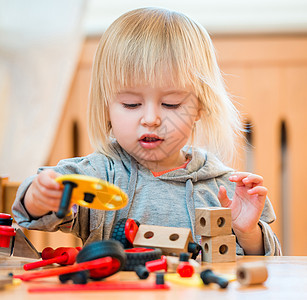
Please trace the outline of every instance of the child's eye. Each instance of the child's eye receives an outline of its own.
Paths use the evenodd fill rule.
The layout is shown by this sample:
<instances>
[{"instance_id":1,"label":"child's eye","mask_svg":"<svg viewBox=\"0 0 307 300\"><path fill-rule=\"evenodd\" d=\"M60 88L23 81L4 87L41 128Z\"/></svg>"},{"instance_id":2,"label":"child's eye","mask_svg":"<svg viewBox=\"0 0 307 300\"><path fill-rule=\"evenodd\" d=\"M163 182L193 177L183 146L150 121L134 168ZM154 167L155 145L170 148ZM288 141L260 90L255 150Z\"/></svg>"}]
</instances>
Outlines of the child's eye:
<instances>
[{"instance_id":1,"label":"child's eye","mask_svg":"<svg viewBox=\"0 0 307 300\"><path fill-rule=\"evenodd\" d=\"M125 108L132 109L136 108L142 104L138 103L128 104L126 103L122 103L123 107Z\"/></svg>"},{"instance_id":2,"label":"child's eye","mask_svg":"<svg viewBox=\"0 0 307 300\"><path fill-rule=\"evenodd\" d=\"M164 108L172 109L176 109L180 107L181 105L181 103L175 104L162 103L162 106L166 107Z\"/></svg>"}]
</instances>

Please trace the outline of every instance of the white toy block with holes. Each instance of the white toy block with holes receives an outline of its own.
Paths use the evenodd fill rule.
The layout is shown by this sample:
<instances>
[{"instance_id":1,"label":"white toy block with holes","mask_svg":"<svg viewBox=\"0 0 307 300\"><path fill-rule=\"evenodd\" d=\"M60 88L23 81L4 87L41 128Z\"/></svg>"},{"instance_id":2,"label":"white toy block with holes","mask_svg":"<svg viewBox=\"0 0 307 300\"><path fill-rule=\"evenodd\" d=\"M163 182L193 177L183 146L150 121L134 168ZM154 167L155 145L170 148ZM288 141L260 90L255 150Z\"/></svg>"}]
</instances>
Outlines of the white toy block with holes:
<instances>
[{"instance_id":1,"label":"white toy block with holes","mask_svg":"<svg viewBox=\"0 0 307 300\"><path fill-rule=\"evenodd\" d=\"M202 260L208 262L213 263L230 262L236 260L236 240L235 235L223 235L219 236L209 237L202 236L201 240L201 244L203 248L203 255Z\"/></svg>"},{"instance_id":2,"label":"white toy block with holes","mask_svg":"<svg viewBox=\"0 0 307 300\"><path fill-rule=\"evenodd\" d=\"M227 235L232 233L231 224L231 208L213 207L209 207L207 208L196 208L195 213L196 236L197 235L212 237L212 236Z\"/></svg>"},{"instance_id":3,"label":"white toy block with holes","mask_svg":"<svg viewBox=\"0 0 307 300\"><path fill-rule=\"evenodd\" d=\"M182 252L188 252L188 246L189 242L193 242L192 234L190 229L186 228L168 227L152 225L140 225L134 240L133 245L135 247L150 247L161 248L163 255L170 255L174 254L178 255Z\"/></svg>"}]
</instances>

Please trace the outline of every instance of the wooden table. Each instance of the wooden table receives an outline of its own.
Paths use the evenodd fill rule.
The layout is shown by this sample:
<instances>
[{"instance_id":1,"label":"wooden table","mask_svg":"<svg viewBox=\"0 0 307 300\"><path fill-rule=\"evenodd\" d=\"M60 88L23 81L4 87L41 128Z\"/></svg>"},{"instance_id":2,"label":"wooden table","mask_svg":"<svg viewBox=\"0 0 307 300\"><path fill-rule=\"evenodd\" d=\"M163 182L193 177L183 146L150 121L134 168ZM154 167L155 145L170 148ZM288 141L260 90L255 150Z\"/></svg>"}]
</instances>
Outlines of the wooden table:
<instances>
[{"instance_id":1,"label":"wooden table","mask_svg":"<svg viewBox=\"0 0 307 300\"><path fill-rule=\"evenodd\" d=\"M0 300L24 299L29 300L50 300L67 298L76 300L81 299L106 299L119 300L129 299L164 300L173 299L178 300L182 299L186 300L215 299L239 299L250 300L255 299L259 300L274 299L307 299L307 257L265 257L248 256L237 258L237 262L230 263L210 264L203 264L203 268L211 268L215 271L221 274L235 274L237 263L253 261L264 261L268 267L269 276L266 282L262 285L247 287L243 287L236 281L230 282L228 288L223 290L219 289L217 285L213 284L199 288L183 286L169 282L170 290L144 291L102 291L54 293L28 293L27 287L39 284L44 285L53 284L57 282L57 278L45 278L29 282L23 282L19 285L10 287L0 291ZM22 266L26 261L21 259L11 258L6 259L0 258L0 274L6 274L10 272L17 274L23 273ZM112 276L107 280L138 280L134 272L121 272ZM152 274L148 280L154 280L154 274Z\"/></svg>"}]
</instances>

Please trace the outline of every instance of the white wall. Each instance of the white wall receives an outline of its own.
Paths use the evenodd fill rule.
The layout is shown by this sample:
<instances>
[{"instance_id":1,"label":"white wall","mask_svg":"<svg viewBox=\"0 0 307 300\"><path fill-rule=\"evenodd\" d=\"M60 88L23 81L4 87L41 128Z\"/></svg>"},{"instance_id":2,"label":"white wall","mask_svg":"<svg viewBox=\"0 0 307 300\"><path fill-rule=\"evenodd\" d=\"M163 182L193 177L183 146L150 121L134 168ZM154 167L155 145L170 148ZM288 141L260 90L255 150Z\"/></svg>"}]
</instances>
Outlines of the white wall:
<instances>
[{"instance_id":1,"label":"white wall","mask_svg":"<svg viewBox=\"0 0 307 300\"><path fill-rule=\"evenodd\" d=\"M123 13L134 8L149 6L156 6L163 7L179 11L188 15L205 26L210 33L294 33L307 32L307 0L155 0L151 1L137 0L115 0L111 1L93 0L89 0L84 26L86 34L91 35L100 34L116 18Z\"/></svg>"},{"instance_id":2,"label":"white wall","mask_svg":"<svg viewBox=\"0 0 307 300\"><path fill-rule=\"evenodd\" d=\"M0 118L0 175L7 174L13 180L22 180L26 177L36 172L38 166L44 164L49 154L62 109L78 59L82 41L81 27L84 4L84 0L0 0Z\"/></svg>"}]
</instances>

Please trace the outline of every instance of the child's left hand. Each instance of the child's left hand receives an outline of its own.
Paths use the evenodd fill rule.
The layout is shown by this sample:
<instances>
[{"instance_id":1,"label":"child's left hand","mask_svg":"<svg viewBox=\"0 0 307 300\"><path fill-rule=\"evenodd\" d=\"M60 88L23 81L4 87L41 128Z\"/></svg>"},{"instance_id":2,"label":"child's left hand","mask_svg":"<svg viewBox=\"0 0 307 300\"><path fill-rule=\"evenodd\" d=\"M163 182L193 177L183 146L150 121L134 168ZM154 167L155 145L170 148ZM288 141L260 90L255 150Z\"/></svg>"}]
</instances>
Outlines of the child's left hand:
<instances>
[{"instance_id":1,"label":"child's left hand","mask_svg":"<svg viewBox=\"0 0 307 300\"><path fill-rule=\"evenodd\" d=\"M243 233L249 233L253 231L258 226L258 222L260 218L262 211L264 207L265 201L267 194L267 188L263 186L263 179L261 176L245 172L234 172L229 178L229 180L236 183L235 193L232 200L228 199L227 193L225 187L221 186L218 193L218 198L222 206L231 208L232 216L232 226L235 231L237 230Z\"/></svg>"}]
</instances>

